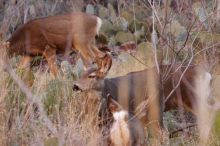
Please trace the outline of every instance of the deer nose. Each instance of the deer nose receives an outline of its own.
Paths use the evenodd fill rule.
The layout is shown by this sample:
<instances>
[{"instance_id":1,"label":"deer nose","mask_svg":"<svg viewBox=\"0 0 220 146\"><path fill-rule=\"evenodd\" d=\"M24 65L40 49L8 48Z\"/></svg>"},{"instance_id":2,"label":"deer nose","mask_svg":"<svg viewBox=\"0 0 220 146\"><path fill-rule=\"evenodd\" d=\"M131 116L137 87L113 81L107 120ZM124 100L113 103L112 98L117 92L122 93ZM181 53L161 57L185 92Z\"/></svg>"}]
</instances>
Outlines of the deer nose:
<instances>
[{"instance_id":1,"label":"deer nose","mask_svg":"<svg viewBox=\"0 0 220 146\"><path fill-rule=\"evenodd\" d=\"M82 92L82 90L77 84L73 84L73 88L72 86L73 91Z\"/></svg>"}]
</instances>

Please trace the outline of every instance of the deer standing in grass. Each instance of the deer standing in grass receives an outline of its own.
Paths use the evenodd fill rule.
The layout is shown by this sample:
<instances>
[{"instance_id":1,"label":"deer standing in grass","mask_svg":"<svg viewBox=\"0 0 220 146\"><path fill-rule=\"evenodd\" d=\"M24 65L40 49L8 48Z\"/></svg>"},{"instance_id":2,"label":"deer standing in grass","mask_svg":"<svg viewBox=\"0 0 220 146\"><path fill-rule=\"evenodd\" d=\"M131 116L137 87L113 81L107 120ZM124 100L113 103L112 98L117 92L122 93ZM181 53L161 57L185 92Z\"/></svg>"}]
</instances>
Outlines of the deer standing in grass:
<instances>
[{"instance_id":1,"label":"deer standing in grass","mask_svg":"<svg viewBox=\"0 0 220 146\"><path fill-rule=\"evenodd\" d=\"M111 63L111 57L108 55L98 50L95 45L95 36L98 35L102 22L100 18L96 16L80 12L74 13L62 15L52 16L32 20L20 26L12 35L7 41L6 44L8 45L7 49L9 55L17 54L22 55L22 58L19 65L19 68L27 68L32 60L34 56L43 55L46 59L48 63L50 69L52 73L56 76L58 72L56 61L56 54L60 53L68 55L67 54L74 49L79 52L84 62L85 67L91 67L93 63L97 63L99 71L105 71L107 72ZM102 63L103 60L108 60L107 63ZM101 66L105 64L107 66Z\"/></svg>"},{"instance_id":2,"label":"deer standing in grass","mask_svg":"<svg viewBox=\"0 0 220 146\"><path fill-rule=\"evenodd\" d=\"M73 85L73 90L80 91L88 91L86 92L97 91L96 97L93 95L93 99L97 98L100 103L99 116L104 119L108 119L111 115L108 109L108 94L112 95L114 100L118 102L123 108L130 113L137 114L143 125L146 126L152 125L151 127L157 131L161 134L159 130L163 128L163 112L178 108L180 107L186 110L190 111L196 115L196 110L199 100L197 97L196 88L196 83L195 85L198 70L200 67L196 65L188 66L190 67L183 66L179 67L176 65L160 65L160 69L162 73L166 73L166 78L162 83L158 82L156 86L160 93L159 94L158 104L156 106L159 106L159 114L157 109L156 109L154 104L148 95L149 89L149 82L153 76L148 76L149 72L156 71L156 67L145 69L145 70L133 72L126 75L112 78L98 79L91 76L86 76L77 81ZM204 70L204 80L206 81L207 87L211 87L211 74ZM153 136L159 139L161 138L155 136L159 135L157 133ZM209 98L207 96L207 101L211 99L211 93ZM183 75L184 69L186 71ZM182 74L184 77L180 78ZM140 110L135 110L139 108L140 106ZM174 86L179 85L176 88ZM164 76L164 74L160 77ZM178 85L178 81L180 81ZM154 123L156 123L157 127Z\"/></svg>"}]
</instances>

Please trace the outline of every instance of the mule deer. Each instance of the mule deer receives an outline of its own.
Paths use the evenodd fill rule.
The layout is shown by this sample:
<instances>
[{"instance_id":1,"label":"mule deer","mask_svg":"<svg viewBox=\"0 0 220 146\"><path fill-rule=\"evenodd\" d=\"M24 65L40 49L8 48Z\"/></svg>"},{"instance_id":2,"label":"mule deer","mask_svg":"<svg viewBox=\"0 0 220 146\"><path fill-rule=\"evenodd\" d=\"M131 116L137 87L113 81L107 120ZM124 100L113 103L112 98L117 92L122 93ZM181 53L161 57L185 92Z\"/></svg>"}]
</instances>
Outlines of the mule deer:
<instances>
[{"instance_id":1,"label":"mule deer","mask_svg":"<svg viewBox=\"0 0 220 146\"><path fill-rule=\"evenodd\" d=\"M73 90L79 90L83 91L90 90L94 91L101 92L101 96L97 97L97 100L100 100L101 104L99 112L100 116L106 117L109 113L106 106L107 104L107 95L108 93L112 95L114 100L118 102L123 108L130 112L130 111L136 113L135 109L141 104L146 105L141 108L142 109L141 113L145 112L144 116L139 117L142 119L143 125L150 121L146 119L151 117L147 116L150 110L154 110L151 105L151 102L146 95L147 95L148 89L147 83L152 76L146 76L150 70L155 70L155 68L151 68L140 71L130 73L124 76L117 77L113 78L105 78L104 80L93 78L90 76L81 79L75 82L73 86ZM162 117L163 111L167 111L173 109L178 108L180 104L180 101L182 101L182 106L187 110L195 113L194 110L197 104L197 100L195 90L195 82L197 71L198 66L190 66L187 68L184 66L177 68L170 65L161 65L160 68L161 72L165 72L169 71L168 76L167 74L166 79L157 86L160 93L160 97L158 106L160 106L160 115L159 124L163 127L162 121ZM205 76L210 82L211 78L210 74L206 71ZM181 80L180 77L185 69L187 69ZM177 84L179 80L180 80L180 84L175 88L174 88ZM166 97L170 94L169 98Z\"/></svg>"},{"instance_id":2,"label":"mule deer","mask_svg":"<svg viewBox=\"0 0 220 146\"><path fill-rule=\"evenodd\" d=\"M80 12L74 13L62 15L52 16L32 20L20 26L12 35L7 41L9 44L8 51L9 55L18 54L23 56L18 67L22 68L26 68L34 57L38 55L43 55L46 59L49 65L51 72L56 76L58 72L56 62L56 54L60 53L64 54L68 54L73 48L80 53L84 61L84 66L88 67L95 62L99 62L106 59L111 62L111 57L108 55L98 50L95 45L95 36L98 35L102 22L100 18L96 16ZM98 66L99 70L106 71L111 67L105 64L107 66ZM102 69L106 67L108 69Z\"/></svg>"},{"instance_id":3,"label":"mule deer","mask_svg":"<svg viewBox=\"0 0 220 146\"><path fill-rule=\"evenodd\" d=\"M156 98L159 96L157 91L153 93L149 90L145 90L147 89L147 81L149 81L150 80L146 77L148 73L152 71L153 70L148 70L150 71L144 71L135 73L131 73L125 76L118 77L114 78L109 78L103 79L105 80L95 78L90 74L79 80L75 82L73 86L73 90L82 91L90 90L94 91L101 92L101 97L97 97L97 100L101 100L101 104L99 112L100 117L103 117L104 120L109 114L109 112L105 110L107 110L107 93L111 94L114 98L114 100L118 102L123 108L123 109L127 111L131 114L136 115L135 110L139 104L148 99L148 95L152 97L150 101L149 102L149 108L142 108L145 109L149 109L147 110L143 110L148 113L141 119L143 123L143 125L148 125L146 124L150 122L148 121L153 121L150 125L152 128L154 137L159 138L160 132L161 130L159 125L162 122L159 115L160 114L159 109L159 98ZM145 94L148 92L146 91L151 92L151 95ZM160 84L156 83L155 83L157 87Z\"/></svg>"},{"instance_id":4,"label":"mule deer","mask_svg":"<svg viewBox=\"0 0 220 146\"><path fill-rule=\"evenodd\" d=\"M122 109L120 105L115 101L113 100L111 95L109 93L107 96L108 108L113 115L114 121L110 130L110 145L113 146L143 146L145 141L145 137L144 130L143 126L137 118L137 117L133 115L127 111Z\"/></svg>"}]
</instances>

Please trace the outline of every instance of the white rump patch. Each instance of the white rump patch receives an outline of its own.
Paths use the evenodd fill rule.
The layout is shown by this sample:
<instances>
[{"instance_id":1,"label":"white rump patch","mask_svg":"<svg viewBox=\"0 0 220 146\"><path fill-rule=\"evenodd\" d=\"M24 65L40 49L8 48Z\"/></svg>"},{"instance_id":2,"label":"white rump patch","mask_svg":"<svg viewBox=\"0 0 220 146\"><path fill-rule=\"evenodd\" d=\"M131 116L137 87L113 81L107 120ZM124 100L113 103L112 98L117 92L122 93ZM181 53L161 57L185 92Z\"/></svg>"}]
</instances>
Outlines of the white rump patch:
<instances>
[{"instance_id":1,"label":"white rump patch","mask_svg":"<svg viewBox=\"0 0 220 146\"><path fill-rule=\"evenodd\" d=\"M96 32L98 35L102 24L102 22L101 18L97 17L97 24L96 28Z\"/></svg>"},{"instance_id":2,"label":"white rump patch","mask_svg":"<svg viewBox=\"0 0 220 146\"><path fill-rule=\"evenodd\" d=\"M125 117L128 116L128 112L123 110L118 112L113 113L114 120L117 121L125 120Z\"/></svg>"},{"instance_id":3,"label":"white rump patch","mask_svg":"<svg viewBox=\"0 0 220 146\"><path fill-rule=\"evenodd\" d=\"M113 113L114 121L114 122L110 131L110 135L111 141L114 145L115 146L127 146L129 145L130 137L130 132L129 127L127 121L124 120L126 120L126 116L128 116L128 112L123 110L118 112Z\"/></svg>"}]
</instances>

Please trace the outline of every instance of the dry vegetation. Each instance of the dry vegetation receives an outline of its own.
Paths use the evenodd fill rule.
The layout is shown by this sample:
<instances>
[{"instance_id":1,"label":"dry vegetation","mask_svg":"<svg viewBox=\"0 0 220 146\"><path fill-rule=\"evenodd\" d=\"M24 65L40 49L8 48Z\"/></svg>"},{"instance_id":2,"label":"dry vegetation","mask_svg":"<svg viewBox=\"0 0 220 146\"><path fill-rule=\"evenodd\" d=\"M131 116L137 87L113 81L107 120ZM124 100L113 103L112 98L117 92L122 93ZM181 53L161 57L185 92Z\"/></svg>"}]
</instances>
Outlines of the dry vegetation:
<instances>
[{"instance_id":1,"label":"dry vegetation","mask_svg":"<svg viewBox=\"0 0 220 146\"><path fill-rule=\"evenodd\" d=\"M164 114L164 121L166 128L169 132L173 131L172 138L167 138L170 136L164 135L164 141L162 145L188 146L207 145L214 146L220 145L220 117L219 107L220 96L219 92L220 80L219 50L220 34L220 0L163 0L165 1L155 0L155 4L152 0L120 0L120 3L110 1L108 2L114 6L108 8L117 9L114 15L124 20L118 23L127 24L123 22L125 21L130 23L126 30L119 28L125 25L115 27L117 21L109 20L114 18L102 18L107 21L111 22L114 29L105 28L103 31L109 38L109 45L115 45L123 43L115 37L119 31L125 31L135 35L137 43L149 42L153 49L145 57L151 55L151 61L146 61L147 59L143 57L139 60L138 55L132 57L140 63L137 68L144 64L145 66L152 62L168 64L178 63L183 65L198 64L204 66L213 75L212 88L199 85L206 85L203 79L198 74L197 91L201 104L199 110L198 124L195 124L195 117L181 109L177 111L175 110ZM54 146L58 145L89 146L105 145L107 138L99 127L96 111L99 104L89 102L90 106L95 108L86 108L88 97L84 94L79 94L72 91L72 84L75 79L72 75L67 75L62 73L54 80L48 71L47 65L40 66L34 66L31 71L18 70L16 67L20 56L13 57L8 60L5 57L5 48L0 47L0 110L0 145L8 145L12 146L19 145L37 145ZM67 0L0 0L0 27L1 41L5 41L18 26L32 19L52 15L82 10L88 3L96 5L95 1ZM211 108L205 101L208 95L209 89L212 94L211 102L216 103ZM128 72L131 70L132 66L127 65L124 69ZM105 12L103 6L97 5L101 8L98 12ZM111 74L117 75L118 71L111 70ZM197 125L189 128L184 128L188 125ZM116 61L116 63L120 62L117 68L123 61ZM132 19L128 16L132 13ZM166 73L162 76L166 79ZM146 143L150 143L150 137Z\"/></svg>"}]
</instances>

